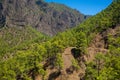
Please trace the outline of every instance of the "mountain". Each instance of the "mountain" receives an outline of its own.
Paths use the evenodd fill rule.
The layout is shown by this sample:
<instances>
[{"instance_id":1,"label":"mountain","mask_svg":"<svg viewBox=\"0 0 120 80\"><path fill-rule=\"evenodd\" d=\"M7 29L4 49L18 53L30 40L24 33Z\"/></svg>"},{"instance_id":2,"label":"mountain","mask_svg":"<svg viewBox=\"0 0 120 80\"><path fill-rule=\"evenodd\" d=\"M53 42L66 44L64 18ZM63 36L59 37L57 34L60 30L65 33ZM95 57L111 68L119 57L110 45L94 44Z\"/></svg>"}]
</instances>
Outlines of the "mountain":
<instances>
[{"instance_id":1,"label":"mountain","mask_svg":"<svg viewBox=\"0 0 120 80\"><path fill-rule=\"evenodd\" d=\"M41 40L43 39L45 35L41 37L43 38L42 39L38 39L29 44L29 43L25 46L18 47L9 51L7 49L4 53L4 55L0 55L0 80L119 80L120 78L120 26L120 1L118 0L113 0L113 2L106 9L99 13L94 16L93 16L86 20L75 28L69 29L63 32L58 34L53 37L46 40ZM26 34L28 37L30 32L31 35L34 31L36 34L36 30L33 30L33 28L29 27L28 27L30 31L29 30ZM14 32L11 30L9 31L8 27L5 27L5 28L5 33L10 32ZM5 41L6 39L9 43L9 36L7 40L5 36ZM16 35L18 30L17 29L15 33ZM6 34L10 36L11 33ZM37 33L37 37L40 34L38 33ZM22 34L20 30L19 34ZM30 37L26 40L31 39ZM23 28L18 28L21 30ZM31 32L31 28L33 31L33 32ZM24 38L24 35L20 35L23 36ZM7 31L6 28L8 29ZM13 40L14 41L17 39Z\"/></svg>"},{"instance_id":2,"label":"mountain","mask_svg":"<svg viewBox=\"0 0 120 80\"><path fill-rule=\"evenodd\" d=\"M64 31L69 28L73 27L77 25L86 19L85 15L84 15L80 13L76 10L70 8L64 5L55 3L47 3L42 0L24 0L20 1L16 0L1 0L0 7L0 23L1 27L5 26L10 27L18 27L31 26L37 30L45 34L53 36L59 32Z\"/></svg>"}]
</instances>

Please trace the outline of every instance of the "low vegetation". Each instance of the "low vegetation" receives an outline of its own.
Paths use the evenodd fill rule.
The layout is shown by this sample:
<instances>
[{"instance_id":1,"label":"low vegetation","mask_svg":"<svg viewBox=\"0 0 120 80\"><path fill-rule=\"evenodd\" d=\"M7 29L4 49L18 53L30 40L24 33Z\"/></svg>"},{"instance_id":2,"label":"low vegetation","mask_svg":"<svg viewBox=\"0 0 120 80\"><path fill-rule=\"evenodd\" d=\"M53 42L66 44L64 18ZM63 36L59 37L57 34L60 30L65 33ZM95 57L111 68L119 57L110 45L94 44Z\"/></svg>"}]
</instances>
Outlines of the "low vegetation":
<instances>
[{"instance_id":1,"label":"low vegetation","mask_svg":"<svg viewBox=\"0 0 120 80\"><path fill-rule=\"evenodd\" d=\"M70 29L62 33L58 33L57 35L52 38L50 38L37 32L32 28L31 27L27 27L23 29L19 28L9 28L11 29L5 28L1 29L0 36L0 80L20 80L18 79L27 80L34 80L37 75L41 75L44 80L44 76L47 74L45 69L44 68L43 63L47 61L48 61L49 65L54 65L52 66L59 68L57 69L62 69L63 63L61 56L65 48L70 47L75 47L79 50L81 54L86 55L87 51L87 49L95 36L96 33L100 33L110 28L114 28L116 25L120 24L120 14L119 16L120 10L120 2L116 0L114 0L110 6L106 9L94 16L85 21L80 25L76 28ZM109 47L108 48L109 52L104 55L102 54L98 54L93 62L86 64L87 66L85 77L84 76L85 80L119 80L120 78L120 57L119 59L120 53L120 40L119 35L117 34L118 36L112 35L111 34L108 38ZM73 61L73 66L79 69L79 66L77 65L77 61Z\"/></svg>"}]
</instances>

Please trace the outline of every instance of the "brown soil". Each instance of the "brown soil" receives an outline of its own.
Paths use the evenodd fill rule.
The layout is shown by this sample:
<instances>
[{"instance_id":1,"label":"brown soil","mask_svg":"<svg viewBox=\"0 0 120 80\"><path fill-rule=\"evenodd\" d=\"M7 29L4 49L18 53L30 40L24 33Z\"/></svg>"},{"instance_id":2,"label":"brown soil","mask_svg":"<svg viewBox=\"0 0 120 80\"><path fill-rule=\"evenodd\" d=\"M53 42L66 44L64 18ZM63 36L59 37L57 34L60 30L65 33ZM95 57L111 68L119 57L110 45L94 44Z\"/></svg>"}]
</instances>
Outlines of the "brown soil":
<instances>
[{"instance_id":1,"label":"brown soil","mask_svg":"<svg viewBox=\"0 0 120 80\"><path fill-rule=\"evenodd\" d=\"M83 56L85 57L85 61L89 62L93 60L94 59L96 54L99 53L106 53L108 51L105 47L105 41L102 35L100 34L96 34L95 38L93 40L87 50L88 52L88 54Z\"/></svg>"},{"instance_id":2,"label":"brown soil","mask_svg":"<svg viewBox=\"0 0 120 80\"><path fill-rule=\"evenodd\" d=\"M101 33L96 34L95 38L93 39L91 43L87 49L88 53L85 55L81 56L79 63L80 63L80 68L81 66L80 70L76 71L77 70L74 70L71 72L68 71L67 73L68 68L69 70L73 70L71 68L72 64L72 60L75 59L72 54L72 52L71 52L74 47L69 47L65 49L64 53L62 53L62 57L64 62L62 63L64 63L64 67L63 68L60 72L61 72L60 75L53 79L50 80L81 80L80 78L84 76L86 67L84 63L85 62L89 62L94 60L95 56L97 53L101 53L104 54L108 52L107 46L108 46L106 39L109 34L111 35L115 35L117 34L116 32L120 31L119 25L118 27L113 28L109 28L109 29ZM46 77L50 76L51 73L54 73L58 71L57 69L49 70L48 68L47 73L48 71L48 76ZM35 79L38 80L42 80L40 79ZM51 79L46 79L49 80Z\"/></svg>"},{"instance_id":3,"label":"brown soil","mask_svg":"<svg viewBox=\"0 0 120 80\"><path fill-rule=\"evenodd\" d=\"M56 80L80 80L80 76L79 76L81 72L82 75L82 71L80 70L78 71L72 70L71 65L72 67L72 60L74 60L74 58L71 51L73 48L74 47L69 47L68 49L67 47L62 55L63 61L64 61L64 65L63 69L61 73L61 77L60 75ZM69 71L70 69L71 71L72 72ZM67 70L68 70L68 71L67 72Z\"/></svg>"},{"instance_id":4,"label":"brown soil","mask_svg":"<svg viewBox=\"0 0 120 80\"><path fill-rule=\"evenodd\" d=\"M74 58L71 52L72 47L69 47L68 49L67 47L62 55L63 60L64 62L64 66L63 70L66 70L68 67L69 69L72 64L72 61Z\"/></svg>"}]
</instances>

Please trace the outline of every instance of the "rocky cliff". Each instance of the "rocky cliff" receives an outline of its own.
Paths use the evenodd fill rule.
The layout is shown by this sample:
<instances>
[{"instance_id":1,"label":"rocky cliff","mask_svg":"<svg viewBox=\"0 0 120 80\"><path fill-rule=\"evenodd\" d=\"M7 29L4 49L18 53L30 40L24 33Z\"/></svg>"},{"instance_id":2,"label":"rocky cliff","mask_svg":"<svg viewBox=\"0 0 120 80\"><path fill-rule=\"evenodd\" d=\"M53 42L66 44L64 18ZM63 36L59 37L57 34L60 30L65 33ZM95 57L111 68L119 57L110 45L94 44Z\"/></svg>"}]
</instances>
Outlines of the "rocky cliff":
<instances>
[{"instance_id":1,"label":"rocky cliff","mask_svg":"<svg viewBox=\"0 0 120 80\"><path fill-rule=\"evenodd\" d=\"M75 26L80 23L87 18L86 17L86 16L78 12L78 11L65 6L65 5L53 3L47 3L41 0L0 0L0 27L6 26L9 27L23 27L27 25L31 26L39 31L48 35L54 35L59 32L63 31L67 29Z\"/></svg>"}]
</instances>

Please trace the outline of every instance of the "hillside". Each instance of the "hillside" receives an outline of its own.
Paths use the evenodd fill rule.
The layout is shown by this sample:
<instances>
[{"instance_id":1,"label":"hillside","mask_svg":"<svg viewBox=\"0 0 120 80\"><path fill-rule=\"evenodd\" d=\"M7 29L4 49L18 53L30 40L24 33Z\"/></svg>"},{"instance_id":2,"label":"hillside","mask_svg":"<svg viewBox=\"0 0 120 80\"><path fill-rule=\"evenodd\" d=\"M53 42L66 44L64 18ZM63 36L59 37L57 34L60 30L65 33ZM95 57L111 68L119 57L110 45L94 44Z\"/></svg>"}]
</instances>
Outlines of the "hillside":
<instances>
[{"instance_id":1,"label":"hillside","mask_svg":"<svg viewBox=\"0 0 120 80\"><path fill-rule=\"evenodd\" d=\"M6 58L11 55L14 55L14 51L18 50L27 49L27 47L31 44L35 42L41 42L41 43L47 40L48 38L49 40L49 37L39 32L32 28L32 27L27 26L25 27L20 28L14 27L9 28L11 27L4 27L0 29L0 58L1 60L4 55ZM11 52L12 52L12 54L8 53Z\"/></svg>"},{"instance_id":2,"label":"hillside","mask_svg":"<svg viewBox=\"0 0 120 80\"><path fill-rule=\"evenodd\" d=\"M120 1L118 0L113 0L113 2L106 9L99 13L94 16L91 17L78 26L72 29L69 29L63 32L58 34L51 38L47 38L46 40L42 42L41 39L37 39L27 46L27 48L22 47L22 49L20 48L10 51L6 51L5 54L11 54L16 53L13 55L9 55L11 56L6 58L5 59L6 55L0 56L2 57L0 61L0 80L119 80L120 78L120 26ZM55 4L51 3L53 5L57 5Z\"/></svg>"},{"instance_id":3,"label":"hillside","mask_svg":"<svg viewBox=\"0 0 120 80\"><path fill-rule=\"evenodd\" d=\"M58 33L59 32L64 31L69 28L73 27L77 25L86 19L86 17L82 14L77 11L66 6L61 4L51 3L47 3L42 0L22 0L24 1L16 0L1 0L0 7L0 23L1 27L7 26L8 27L18 27L31 26L37 30L45 34L52 36Z\"/></svg>"}]
</instances>

